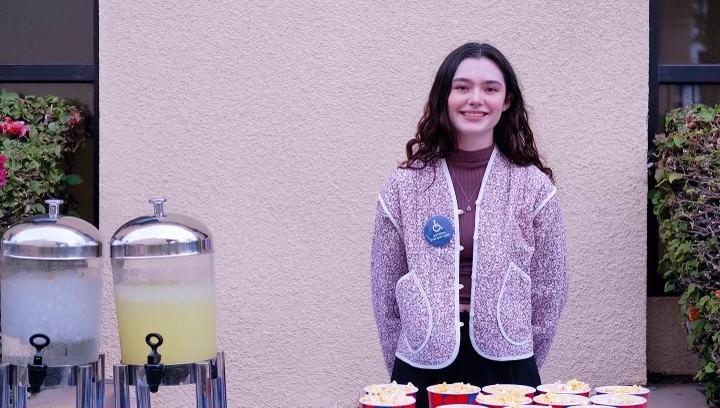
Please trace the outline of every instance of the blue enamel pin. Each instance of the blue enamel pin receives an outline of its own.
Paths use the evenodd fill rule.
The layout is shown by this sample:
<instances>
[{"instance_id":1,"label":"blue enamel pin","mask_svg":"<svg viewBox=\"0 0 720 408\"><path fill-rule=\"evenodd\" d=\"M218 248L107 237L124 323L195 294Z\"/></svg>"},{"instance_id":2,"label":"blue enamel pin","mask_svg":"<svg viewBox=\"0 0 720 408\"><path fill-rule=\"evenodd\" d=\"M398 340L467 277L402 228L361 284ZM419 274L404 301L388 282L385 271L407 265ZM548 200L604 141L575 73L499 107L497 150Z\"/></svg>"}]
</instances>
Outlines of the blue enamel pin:
<instances>
[{"instance_id":1,"label":"blue enamel pin","mask_svg":"<svg viewBox=\"0 0 720 408\"><path fill-rule=\"evenodd\" d=\"M454 231L453 224L447 217L441 216L432 216L426 223L424 227L424 236L426 241L431 245L435 247L442 247L449 243L452 239Z\"/></svg>"}]
</instances>

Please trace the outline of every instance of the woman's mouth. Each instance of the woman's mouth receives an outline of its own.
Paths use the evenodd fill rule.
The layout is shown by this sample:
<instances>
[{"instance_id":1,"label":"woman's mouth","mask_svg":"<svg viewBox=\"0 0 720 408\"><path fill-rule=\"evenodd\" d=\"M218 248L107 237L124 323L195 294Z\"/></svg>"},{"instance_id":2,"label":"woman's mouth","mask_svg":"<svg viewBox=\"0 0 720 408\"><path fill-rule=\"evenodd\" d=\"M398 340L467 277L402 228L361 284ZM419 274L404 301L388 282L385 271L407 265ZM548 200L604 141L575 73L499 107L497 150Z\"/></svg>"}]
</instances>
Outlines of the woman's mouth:
<instances>
[{"instance_id":1,"label":"woman's mouth","mask_svg":"<svg viewBox=\"0 0 720 408\"><path fill-rule=\"evenodd\" d=\"M478 119L482 118L488 114L485 112L469 112L465 111L467 112L461 112L462 116L469 119Z\"/></svg>"}]
</instances>

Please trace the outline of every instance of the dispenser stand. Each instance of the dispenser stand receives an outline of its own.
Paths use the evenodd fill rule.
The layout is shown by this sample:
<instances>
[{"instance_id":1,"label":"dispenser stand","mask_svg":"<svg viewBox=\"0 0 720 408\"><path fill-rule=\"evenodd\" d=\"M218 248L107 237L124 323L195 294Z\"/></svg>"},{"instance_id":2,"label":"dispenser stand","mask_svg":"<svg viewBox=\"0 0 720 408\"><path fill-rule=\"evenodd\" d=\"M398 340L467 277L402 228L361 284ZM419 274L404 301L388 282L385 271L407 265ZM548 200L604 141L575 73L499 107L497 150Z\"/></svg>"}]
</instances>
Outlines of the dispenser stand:
<instances>
[{"instance_id":1,"label":"dispenser stand","mask_svg":"<svg viewBox=\"0 0 720 408\"><path fill-rule=\"evenodd\" d=\"M224 356L224 352L218 352L216 358L201 362L172 365L163 365L162 377L159 386L171 386L195 384L196 394L196 408L227 408ZM114 378L115 408L131 408L130 399L130 385L135 386L137 408L151 408L150 389L152 385L148 383L148 378L145 365L128 365L118 364L113 366Z\"/></svg>"},{"instance_id":2,"label":"dispenser stand","mask_svg":"<svg viewBox=\"0 0 720 408\"><path fill-rule=\"evenodd\" d=\"M80 365L73 365L47 366L47 373L41 386L48 388L76 386L76 408L104 408L105 357L102 353L96 362ZM10 408L10 393L12 393L13 408L27 408L27 390L30 386L28 365L0 364L0 408Z\"/></svg>"}]
</instances>

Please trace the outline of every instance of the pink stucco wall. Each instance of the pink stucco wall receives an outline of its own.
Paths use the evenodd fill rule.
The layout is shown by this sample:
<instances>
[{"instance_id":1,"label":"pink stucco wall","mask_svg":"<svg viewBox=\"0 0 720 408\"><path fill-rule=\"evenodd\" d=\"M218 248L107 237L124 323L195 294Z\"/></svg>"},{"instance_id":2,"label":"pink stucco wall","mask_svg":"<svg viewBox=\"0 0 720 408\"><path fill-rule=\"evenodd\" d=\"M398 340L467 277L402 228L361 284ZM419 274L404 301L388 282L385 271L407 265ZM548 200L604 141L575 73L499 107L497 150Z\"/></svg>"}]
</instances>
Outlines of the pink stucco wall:
<instances>
[{"instance_id":1,"label":"pink stucco wall","mask_svg":"<svg viewBox=\"0 0 720 408\"><path fill-rule=\"evenodd\" d=\"M382 364L369 300L368 257L377 190L403 153L404 143L412 136L437 66L450 50L468 40L490 41L506 53L520 77L542 153L556 173L567 226L571 280L570 296L553 350L541 374L547 382L576 376L597 385L608 383L642 383L645 379L645 254L648 34L648 6L646 1L546 1L426 2L398 1L379 6L347 1L249 1L181 2L165 0L100 1L100 227L108 237L124 221L150 210L145 200L152 195L168 196L167 211L189 213L205 221L216 235L220 346L227 352L230 406L298 406L309 407L350 406L363 385L388 380ZM111 361L119 361L112 292L106 285L104 347ZM163 407L191 407L192 387L162 392L155 401Z\"/></svg>"}]
</instances>

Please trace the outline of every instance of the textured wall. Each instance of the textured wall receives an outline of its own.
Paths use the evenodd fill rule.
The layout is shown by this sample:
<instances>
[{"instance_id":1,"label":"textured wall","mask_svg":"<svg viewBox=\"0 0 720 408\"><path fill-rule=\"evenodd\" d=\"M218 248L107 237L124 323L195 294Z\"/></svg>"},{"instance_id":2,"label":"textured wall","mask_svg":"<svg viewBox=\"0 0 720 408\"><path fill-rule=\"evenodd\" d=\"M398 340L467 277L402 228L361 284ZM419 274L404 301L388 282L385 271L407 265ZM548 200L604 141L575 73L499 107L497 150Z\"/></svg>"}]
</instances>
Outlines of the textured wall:
<instances>
[{"instance_id":1,"label":"textured wall","mask_svg":"<svg viewBox=\"0 0 720 408\"><path fill-rule=\"evenodd\" d=\"M386 380L369 303L369 243L377 190L403 154L404 144L412 135L437 67L450 50L468 40L490 41L506 53L520 77L542 153L555 171L566 218L572 287L555 345L542 372L546 382L575 376L594 383L642 383L645 379L645 228L648 7L645 1L575 1L395 2L381 6L331 1L316 2L252 1L179 2L166 0L100 1L100 108L101 112L100 203L101 228L109 236L124 220L148 212L147 197L159 194L169 197L168 211L191 214L205 221L216 235L220 346L228 353L229 396L232 407L256 405L279 406L293 398L298 406L350 406L363 385ZM111 290L106 295L104 346L113 362L118 359ZM187 390L161 393L162 407L191 406Z\"/></svg>"}]
</instances>

